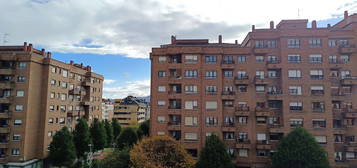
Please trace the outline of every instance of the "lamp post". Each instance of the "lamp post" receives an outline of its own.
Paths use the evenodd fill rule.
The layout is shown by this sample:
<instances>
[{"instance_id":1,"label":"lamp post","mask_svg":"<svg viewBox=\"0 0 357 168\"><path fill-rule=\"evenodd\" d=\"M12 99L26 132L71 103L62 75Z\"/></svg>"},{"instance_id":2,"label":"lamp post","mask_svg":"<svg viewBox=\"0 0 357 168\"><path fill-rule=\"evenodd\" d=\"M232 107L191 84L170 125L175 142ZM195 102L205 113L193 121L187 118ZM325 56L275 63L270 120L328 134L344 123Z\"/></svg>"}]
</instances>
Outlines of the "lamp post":
<instances>
[{"instance_id":1,"label":"lamp post","mask_svg":"<svg viewBox=\"0 0 357 168\"><path fill-rule=\"evenodd\" d=\"M92 144L90 144L88 145L90 150L88 154L87 155L87 162L89 166L89 168L93 167L92 166L92 159L93 155L92 150Z\"/></svg>"}]
</instances>

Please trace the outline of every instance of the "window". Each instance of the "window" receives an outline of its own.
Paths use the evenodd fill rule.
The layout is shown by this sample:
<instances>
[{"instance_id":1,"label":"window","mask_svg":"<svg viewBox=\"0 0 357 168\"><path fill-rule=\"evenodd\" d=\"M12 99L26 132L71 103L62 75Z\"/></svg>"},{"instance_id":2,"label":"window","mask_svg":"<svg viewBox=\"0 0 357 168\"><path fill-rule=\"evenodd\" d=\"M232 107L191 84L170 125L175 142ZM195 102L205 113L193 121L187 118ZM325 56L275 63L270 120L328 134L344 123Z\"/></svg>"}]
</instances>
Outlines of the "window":
<instances>
[{"instance_id":1,"label":"window","mask_svg":"<svg viewBox=\"0 0 357 168\"><path fill-rule=\"evenodd\" d=\"M327 139L326 136L315 136L316 141L320 144L326 144L327 143Z\"/></svg>"},{"instance_id":2,"label":"window","mask_svg":"<svg viewBox=\"0 0 357 168\"><path fill-rule=\"evenodd\" d=\"M301 62L301 58L300 55L288 55L288 63L295 63L293 64L300 63Z\"/></svg>"},{"instance_id":3,"label":"window","mask_svg":"<svg viewBox=\"0 0 357 168\"><path fill-rule=\"evenodd\" d=\"M322 80L324 78L323 71L324 70L310 70L310 78L316 80Z\"/></svg>"},{"instance_id":4,"label":"window","mask_svg":"<svg viewBox=\"0 0 357 168\"><path fill-rule=\"evenodd\" d=\"M256 77L255 75L256 79L264 79L265 75L264 76L264 71L256 71Z\"/></svg>"},{"instance_id":5,"label":"window","mask_svg":"<svg viewBox=\"0 0 357 168\"><path fill-rule=\"evenodd\" d=\"M348 70L344 70L340 72L341 74L341 78L343 79L351 77L351 72Z\"/></svg>"},{"instance_id":6,"label":"window","mask_svg":"<svg viewBox=\"0 0 357 168\"><path fill-rule=\"evenodd\" d=\"M14 134L13 137L13 141L20 141L21 139L21 135L19 134Z\"/></svg>"},{"instance_id":7,"label":"window","mask_svg":"<svg viewBox=\"0 0 357 168\"><path fill-rule=\"evenodd\" d=\"M225 125L234 126L234 117L225 117L224 119L224 123Z\"/></svg>"},{"instance_id":8,"label":"window","mask_svg":"<svg viewBox=\"0 0 357 168\"><path fill-rule=\"evenodd\" d=\"M303 108L302 102L291 102L290 101L289 106L290 111L295 112L300 112L304 109Z\"/></svg>"},{"instance_id":9,"label":"window","mask_svg":"<svg viewBox=\"0 0 357 168\"><path fill-rule=\"evenodd\" d=\"M50 105L49 107L49 111L54 111L55 109L54 105Z\"/></svg>"},{"instance_id":10,"label":"window","mask_svg":"<svg viewBox=\"0 0 357 168\"><path fill-rule=\"evenodd\" d=\"M263 85L256 85L256 92L265 92L265 86Z\"/></svg>"},{"instance_id":11,"label":"window","mask_svg":"<svg viewBox=\"0 0 357 168\"><path fill-rule=\"evenodd\" d=\"M334 142L339 143L343 142L343 134L334 134Z\"/></svg>"},{"instance_id":12,"label":"window","mask_svg":"<svg viewBox=\"0 0 357 168\"><path fill-rule=\"evenodd\" d=\"M52 131L48 131L48 137L52 137L53 136L53 132Z\"/></svg>"},{"instance_id":13,"label":"window","mask_svg":"<svg viewBox=\"0 0 357 168\"><path fill-rule=\"evenodd\" d=\"M197 134L198 133L185 133L185 140L197 140L198 139Z\"/></svg>"},{"instance_id":14,"label":"window","mask_svg":"<svg viewBox=\"0 0 357 168\"><path fill-rule=\"evenodd\" d=\"M197 109L198 107L197 101L195 100L193 101L185 101L185 109L194 110L192 109Z\"/></svg>"},{"instance_id":15,"label":"window","mask_svg":"<svg viewBox=\"0 0 357 168\"><path fill-rule=\"evenodd\" d=\"M312 102L312 108L313 112L324 112L325 106L324 107L324 102Z\"/></svg>"},{"instance_id":16,"label":"window","mask_svg":"<svg viewBox=\"0 0 357 168\"><path fill-rule=\"evenodd\" d=\"M247 124L248 118L249 117L243 116L239 116L238 119L238 123L241 124Z\"/></svg>"},{"instance_id":17,"label":"window","mask_svg":"<svg viewBox=\"0 0 357 168\"><path fill-rule=\"evenodd\" d=\"M66 94L61 94L61 100L64 101L66 100L67 96Z\"/></svg>"},{"instance_id":18,"label":"window","mask_svg":"<svg viewBox=\"0 0 357 168\"><path fill-rule=\"evenodd\" d=\"M291 78L301 78L301 71L299 70L288 70L288 77Z\"/></svg>"},{"instance_id":19,"label":"window","mask_svg":"<svg viewBox=\"0 0 357 168\"><path fill-rule=\"evenodd\" d=\"M215 86L206 86L206 93L211 94L218 92L217 91L217 87Z\"/></svg>"},{"instance_id":20,"label":"window","mask_svg":"<svg viewBox=\"0 0 357 168\"><path fill-rule=\"evenodd\" d=\"M265 133L258 133L257 136L257 141L266 141L267 139L267 137Z\"/></svg>"},{"instance_id":21,"label":"window","mask_svg":"<svg viewBox=\"0 0 357 168\"><path fill-rule=\"evenodd\" d=\"M317 38L312 38L314 39L310 39L309 42L310 48L321 48L322 44L321 46L321 39Z\"/></svg>"},{"instance_id":22,"label":"window","mask_svg":"<svg viewBox=\"0 0 357 168\"><path fill-rule=\"evenodd\" d=\"M27 65L26 62L19 62L18 66L19 64L19 69L25 69Z\"/></svg>"},{"instance_id":23,"label":"window","mask_svg":"<svg viewBox=\"0 0 357 168\"><path fill-rule=\"evenodd\" d=\"M65 124L65 118L59 118L59 124Z\"/></svg>"},{"instance_id":24,"label":"window","mask_svg":"<svg viewBox=\"0 0 357 168\"><path fill-rule=\"evenodd\" d=\"M166 102L165 104L165 101L158 101L158 106L165 106Z\"/></svg>"},{"instance_id":25,"label":"window","mask_svg":"<svg viewBox=\"0 0 357 168\"><path fill-rule=\"evenodd\" d=\"M238 63L243 63L247 62L247 60L246 56L238 56Z\"/></svg>"},{"instance_id":26,"label":"window","mask_svg":"<svg viewBox=\"0 0 357 168\"><path fill-rule=\"evenodd\" d=\"M53 99L55 98L55 93L53 92L50 93L50 98Z\"/></svg>"},{"instance_id":27,"label":"window","mask_svg":"<svg viewBox=\"0 0 357 168\"><path fill-rule=\"evenodd\" d=\"M278 75L278 72L275 70L268 70L268 78L277 78L281 75Z\"/></svg>"},{"instance_id":28,"label":"window","mask_svg":"<svg viewBox=\"0 0 357 168\"><path fill-rule=\"evenodd\" d=\"M196 55L185 55L185 63L192 64L194 64L198 62L198 56Z\"/></svg>"},{"instance_id":29,"label":"window","mask_svg":"<svg viewBox=\"0 0 357 168\"><path fill-rule=\"evenodd\" d=\"M14 126L18 126L22 125L22 120L14 120Z\"/></svg>"},{"instance_id":30,"label":"window","mask_svg":"<svg viewBox=\"0 0 357 168\"><path fill-rule=\"evenodd\" d=\"M277 56L268 56L267 62L271 64L274 64L279 63L279 60Z\"/></svg>"},{"instance_id":31,"label":"window","mask_svg":"<svg viewBox=\"0 0 357 168\"><path fill-rule=\"evenodd\" d=\"M20 149L16 148L17 149L12 149L11 151L11 155L16 156L20 155Z\"/></svg>"},{"instance_id":32,"label":"window","mask_svg":"<svg viewBox=\"0 0 357 168\"><path fill-rule=\"evenodd\" d=\"M166 133L162 131L158 131L157 134L159 136L164 136L165 134Z\"/></svg>"},{"instance_id":33,"label":"window","mask_svg":"<svg viewBox=\"0 0 357 168\"><path fill-rule=\"evenodd\" d=\"M198 77L198 74L197 70L185 70L185 77L188 78L194 78Z\"/></svg>"},{"instance_id":34,"label":"window","mask_svg":"<svg viewBox=\"0 0 357 168\"><path fill-rule=\"evenodd\" d=\"M264 41L262 40L258 40L256 41L255 42L255 48L265 48L264 43Z\"/></svg>"},{"instance_id":35,"label":"window","mask_svg":"<svg viewBox=\"0 0 357 168\"><path fill-rule=\"evenodd\" d=\"M157 122L158 121L160 123L164 123L165 121L165 116L158 116Z\"/></svg>"},{"instance_id":36,"label":"window","mask_svg":"<svg viewBox=\"0 0 357 168\"><path fill-rule=\"evenodd\" d=\"M234 140L235 139L234 132L223 132L223 139L226 140Z\"/></svg>"},{"instance_id":37,"label":"window","mask_svg":"<svg viewBox=\"0 0 357 168\"><path fill-rule=\"evenodd\" d=\"M342 46L347 47L349 43L348 44L348 40L339 40L339 45Z\"/></svg>"},{"instance_id":38,"label":"window","mask_svg":"<svg viewBox=\"0 0 357 168\"><path fill-rule=\"evenodd\" d=\"M258 62L264 62L264 56L255 56L255 61Z\"/></svg>"},{"instance_id":39,"label":"window","mask_svg":"<svg viewBox=\"0 0 357 168\"><path fill-rule=\"evenodd\" d=\"M205 106L207 110L213 110L217 109L217 101L206 101L206 105Z\"/></svg>"},{"instance_id":40,"label":"window","mask_svg":"<svg viewBox=\"0 0 357 168\"><path fill-rule=\"evenodd\" d=\"M49 118L48 121L49 124L52 124L54 122L53 118Z\"/></svg>"},{"instance_id":41,"label":"window","mask_svg":"<svg viewBox=\"0 0 357 168\"><path fill-rule=\"evenodd\" d=\"M61 82L61 87L63 88L67 88L68 83L66 82Z\"/></svg>"},{"instance_id":42,"label":"window","mask_svg":"<svg viewBox=\"0 0 357 168\"><path fill-rule=\"evenodd\" d=\"M328 43L329 47L333 47L336 46L336 40L328 40Z\"/></svg>"},{"instance_id":43,"label":"window","mask_svg":"<svg viewBox=\"0 0 357 168\"><path fill-rule=\"evenodd\" d=\"M291 120L290 118L290 127L303 127L303 119L296 119L292 118Z\"/></svg>"},{"instance_id":44,"label":"window","mask_svg":"<svg viewBox=\"0 0 357 168\"><path fill-rule=\"evenodd\" d=\"M312 119L313 128L326 128L326 120L324 119Z\"/></svg>"},{"instance_id":45,"label":"window","mask_svg":"<svg viewBox=\"0 0 357 168\"><path fill-rule=\"evenodd\" d=\"M185 125L188 126L197 126L198 124L198 122L197 117L185 117Z\"/></svg>"},{"instance_id":46,"label":"window","mask_svg":"<svg viewBox=\"0 0 357 168\"><path fill-rule=\"evenodd\" d=\"M208 79L215 79L217 76L217 72L213 70L208 70L210 71L206 71L205 74L205 78Z\"/></svg>"},{"instance_id":47,"label":"window","mask_svg":"<svg viewBox=\"0 0 357 168\"><path fill-rule=\"evenodd\" d=\"M216 64L217 62L217 57L215 56L205 56L205 63L208 64Z\"/></svg>"},{"instance_id":48,"label":"window","mask_svg":"<svg viewBox=\"0 0 357 168\"><path fill-rule=\"evenodd\" d=\"M218 125L218 121L216 117L206 117L206 126L211 126Z\"/></svg>"},{"instance_id":49,"label":"window","mask_svg":"<svg viewBox=\"0 0 357 168\"><path fill-rule=\"evenodd\" d=\"M311 54L313 55L309 55L309 59L310 63L322 63L323 59L322 61L322 55L318 54Z\"/></svg>"},{"instance_id":50,"label":"window","mask_svg":"<svg viewBox=\"0 0 357 168\"><path fill-rule=\"evenodd\" d=\"M256 120L257 124L266 124L266 117L256 117Z\"/></svg>"},{"instance_id":51,"label":"window","mask_svg":"<svg viewBox=\"0 0 357 168\"><path fill-rule=\"evenodd\" d=\"M23 111L23 105L16 105L15 107L15 111Z\"/></svg>"},{"instance_id":52,"label":"window","mask_svg":"<svg viewBox=\"0 0 357 168\"><path fill-rule=\"evenodd\" d=\"M288 48L300 48L300 40L298 39L288 39Z\"/></svg>"},{"instance_id":53,"label":"window","mask_svg":"<svg viewBox=\"0 0 357 168\"><path fill-rule=\"evenodd\" d=\"M311 95L324 95L324 87L322 86L312 86L310 87L311 91Z\"/></svg>"},{"instance_id":54,"label":"window","mask_svg":"<svg viewBox=\"0 0 357 168\"><path fill-rule=\"evenodd\" d=\"M67 70L63 70L62 73L63 77L68 77L68 71Z\"/></svg>"},{"instance_id":55,"label":"window","mask_svg":"<svg viewBox=\"0 0 357 168\"><path fill-rule=\"evenodd\" d=\"M51 71L52 73L56 73L57 69L56 71L56 67L51 66Z\"/></svg>"},{"instance_id":56,"label":"window","mask_svg":"<svg viewBox=\"0 0 357 168\"><path fill-rule=\"evenodd\" d=\"M223 70L224 77L233 77L233 70Z\"/></svg>"},{"instance_id":57,"label":"window","mask_svg":"<svg viewBox=\"0 0 357 168\"><path fill-rule=\"evenodd\" d=\"M19 89L16 93L16 97L24 97L24 91L20 90Z\"/></svg>"},{"instance_id":58,"label":"window","mask_svg":"<svg viewBox=\"0 0 357 168\"><path fill-rule=\"evenodd\" d=\"M18 76L17 78L17 82L25 82L25 77L23 76Z\"/></svg>"},{"instance_id":59,"label":"window","mask_svg":"<svg viewBox=\"0 0 357 168\"><path fill-rule=\"evenodd\" d=\"M247 79L248 77L247 72L245 71L238 71L237 74L237 79L239 80L243 79Z\"/></svg>"},{"instance_id":60,"label":"window","mask_svg":"<svg viewBox=\"0 0 357 168\"><path fill-rule=\"evenodd\" d=\"M337 56L329 56L329 63L332 64L338 63Z\"/></svg>"},{"instance_id":61,"label":"window","mask_svg":"<svg viewBox=\"0 0 357 168\"><path fill-rule=\"evenodd\" d=\"M66 106L65 105L61 105L60 108L61 112L66 112Z\"/></svg>"},{"instance_id":62,"label":"window","mask_svg":"<svg viewBox=\"0 0 357 168\"><path fill-rule=\"evenodd\" d=\"M163 63L167 61L167 57L165 56L159 56L158 59L160 63Z\"/></svg>"},{"instance_id":63,"label":"window","mask_svg":"<svg viewBox=\"0 0 357 168\"><path fill-rule=\"evenodd\" d=\"M341 54L340 59L342 63L346 63L350 61L349 55L342 55Z\"/></svg>"},{"instance_id":64,"label":"window","mask_svg":"<svg viewBox=\"0 0 357 168\"><path fill-rule=\"evenodd\" d=\"M166 92L166 87L164 86L158 86L158 92Z\"/></svg>"},{"instance_id":65,"label":"window","mask_svg":"<svg viewBox=\"0 0 357 168\"><path fill-rule=\"evenodd\" d=\"M221 63L226 64L234 64L233 56L223 56L223 62Z\"/></svg>"},{"instance_id":66,"label":"window","mask_svg":"<svg viewBox=\"0 0 357 168\"><path fill-rule=\"evenodd\" d=\"M158 77L165 77L166 76L166 72L164 71L159 71L158 73Z\"/></svg>"},{"instance_id":67,"label":"window","mask_svg":"<svg viewBox=\"0 0 357 168\"><path fill-rule=\"evenodd\" d=\"M247 85L237 85L237 88L238 92L245 93L243 92L247 92Z\"/></svg>"},{"instance_id":68,"label":"window","mask_svg":"<svg viewBox=\"0 0 357 168\"><path fill-rule=\"evenodd\" d=\"M277 46L277 41L275 40L270 40L266 41L266 44L268 48L276 48Z\"/></svg>"},{"instance_id":69,"label":"window","mask_svg":"<svg viewBox=\"0 0 357 168\"><path fill-rule=\"evenodd\" d=\"M357 158L357 153L355 152L346 152L346 160L356 160Z\"/></svg>"},{"instance_id":70,"label":"window","mask_svg":"<svg viewBox=\"0 0 357 168\"><path fill-rule=\"evenodd\" d=\"M195 85L188 85L186 86L185 87L185 92L188 93L197 93L197 86Z\"/></svg>"},{"instance_id":71,"label":"window","mask_svg":"<svg viewBox=\"0 0 357 168\"><path fill-rule=\"evenodd\" d=\"M239 157L248 157L248 149L238 149L238 153Z\"/></svg>"}]
</instances>

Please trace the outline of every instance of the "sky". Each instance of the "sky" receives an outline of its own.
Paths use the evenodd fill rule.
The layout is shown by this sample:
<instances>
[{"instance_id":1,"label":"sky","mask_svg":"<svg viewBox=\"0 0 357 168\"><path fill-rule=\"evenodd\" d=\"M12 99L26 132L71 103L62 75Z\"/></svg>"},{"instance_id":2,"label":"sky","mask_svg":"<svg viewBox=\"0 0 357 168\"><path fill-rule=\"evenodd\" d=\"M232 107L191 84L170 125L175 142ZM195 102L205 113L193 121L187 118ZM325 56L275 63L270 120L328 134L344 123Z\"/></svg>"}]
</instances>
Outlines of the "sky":
<instances>
[{"instance_id":1,"label":"sky","mask_svg":"<svg viewBox=\"0 0 357 168\"><path fill-rule=\"evenodd\" d=\"M47 52L51 51L54 58L66 62L73 60L77 63L81 63L92 66L93 71L105 76L103 98L122 98L128 95L141 96L148 96L150 91L150 65L149 54L152 47L158 47L162 44L170 43L170 36L175 35L179 38L205 38L213 42L217 41L217 36L222 34L224 42L242 41L251 28L252 23L258 28L265 28L269 26L269 22L274 21L277 25L281 19L303 19L316 20L319 26L325 26L329 23L334 24L342 19L344 10L348 10L350 14L357 12L357 0L273 0L267 1L255 0L128 0L0 0L0 45L22 45L25 41L31 43L38 49L45 48Z\"/></svg>"}]
</instances>

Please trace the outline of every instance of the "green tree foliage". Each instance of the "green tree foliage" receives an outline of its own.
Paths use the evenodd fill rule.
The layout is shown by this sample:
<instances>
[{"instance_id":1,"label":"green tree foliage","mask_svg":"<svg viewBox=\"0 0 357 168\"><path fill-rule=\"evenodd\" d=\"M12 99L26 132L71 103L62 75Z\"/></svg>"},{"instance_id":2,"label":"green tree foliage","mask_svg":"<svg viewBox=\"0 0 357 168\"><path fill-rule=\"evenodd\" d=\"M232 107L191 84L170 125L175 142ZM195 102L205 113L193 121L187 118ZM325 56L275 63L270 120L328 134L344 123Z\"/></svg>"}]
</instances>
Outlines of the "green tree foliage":
<instances>
[{"instance_id":1,"label":"green tree foliage","mask_svg":"<svg viewBox=\"0 0 357 168\"><path fill-rule=\"evenodd\" d=\"M110 147L113 141L113 131L111 123L107 120L104 121L104 126L106 131L106 135L107 141L106 139L107 147Z\"/></svg>"},{"instance_id":2,"label":"green tree foliage","mask_svg":"<svg viewBox=\"0 0 357 168\"><path fill-rule=\"evenodd\" d=\"M91 137L93 145L93 149L94 151L101 150L106 146L106 131L103 124L96 118L95 118L92 124L90 129Z\"/></svg>"},{"instance_id":3,"label":"green tree foliage","mask_svg":"<svg viewBox=\"0 0 357 168\"><path fill-rule=\"evenodd\" d=\"M112 124L113 134L113 138L115 141L118 137L121 131L121 127L117 120L118 119L113 118L111 124Z\"/></svg>"},{"instance_id":4,"label":"green tree foliage","mask_svg":"<svg viewBox=\"0 0 357 168\"><path fill-rule=\"evenodd\" d=\"M196 165L196 168L234 168L234 164L232 163L231 158L227 152L227 148L223 141L216 135L213 134L207 138L205 142L205 146L202 148L199 159Z\"/></svg>"},{"instance_id":5,"label":"green tree foliage","mask_svg":"<svg viewBox=\"0 0 357 168\"><path fill-rule=\"evenodd\" d=\"M178 142L171 138L166 136L157 136L155 137L145 138L138 143L133 148L130 152L130 157L132 168L194 168L194 161L190 155L186 151Z\"/></svg>"},{"instance_id":6,"label":"green tree foliage","mask_svg":"<svg viewBox=\"0 0 357 168\"><path fill-rule=\"evenodd\" d=\"M296 128L281 140L276 152L272 158L272 162L273 168L330 168L326 153L322 147L318 144L313 136L306 129L302 128Z\"/></svg>"},{"instance_id":7,"label":"green tree foliage","mask_svg":"<svg viewBox=\"0 0 357 168\"><path fill-rule=\"evenodd\" d=\"M78 120L78 122L75 127L73 134L74 143L76 148L77 153L77 157L80 158L85 156L85 152L87 152L91 149L89 149L89 145L91 142L90 136L89 129L87 122L85 119L82 118Z\"/></svg>"},{"instance_id":8,"label":"green tree foliage","mask_svg":"<svg viewBox=\"0 0 357 168\"><path fill-rule=\"evenodd\" d=\"M144 136L149 136L150 126L150 122L151 121L147 120L143 122L139 125L139 128L142 132Z\"/></svg>"},{"instance_id":9,"label":"green tree foliage","mask_svg":"<svg viewBox=\"0 0 357 168\"><path fill-rule=\"evenodd\" d=\"M62 129L55 134L49 148L50 150L49 155L49 159L54 166L64 166L68 167L72 166L76 158L76 154L75 147L73 141L73 136L71 132L69 131L67 127L63 127Z\"/></svg>"},{"instance_id":10,"label":"green tree foliage","mask_svg":"<svg viewBox=\"0 0 357 168\"><path fill-rule=\"evenodd\" d=\"M129 127L125 127L121 132L117 140L117 142L116 144L118 149L122 150L123 149L127 147L131 147L138 141L138 137L136 131L135 132L134 128Z\"/></svg>"},{"instance_id":11,"label":"green tree foliage","mask_svg":"<svg viewBox=\"0 0 357 168\"><path fill-rule=\"evenodd\" d=\"M121 150L122 151L116 150L112 153L105 157L100 163L100 167L103 168L129 168L131 165L129 151L130 151L129 148L123 148L125 149Z\"/></svg>"}]
</instances>

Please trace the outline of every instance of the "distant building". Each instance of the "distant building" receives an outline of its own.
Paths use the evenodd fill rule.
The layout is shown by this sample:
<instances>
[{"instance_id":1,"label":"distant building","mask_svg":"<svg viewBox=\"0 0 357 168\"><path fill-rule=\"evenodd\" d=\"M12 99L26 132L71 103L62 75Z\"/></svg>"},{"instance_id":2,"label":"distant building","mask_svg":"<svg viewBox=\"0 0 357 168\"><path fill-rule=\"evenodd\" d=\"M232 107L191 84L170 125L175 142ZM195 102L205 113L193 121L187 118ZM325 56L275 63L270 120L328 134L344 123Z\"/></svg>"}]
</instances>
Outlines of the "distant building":
<instances>
[{"instance_id":1,"label":"distant building","mask_svg":"<svg viewBox=\"0 0 357 168\"><path fill-rule=\"evenodd\" d=\"M51 53L44 50L37 50L33 48L31 44L24 43L24 46L0 46L0 166L11 167L37 167L43 163L38 159L46 158L48 154L48 147L54 134L63 127L67 125L72 131L78 118L85 118L90 121L94 118L100 118L101 114L101 104L102 96L103 76L92 72L90 66L85 66L71 62L67 64L51 58Z\"/></svg>"},{"instance_id":2,"label":"distant building","mask_svg":"<svg viewBox=\"0 0 357 168\"><path fill-rule=\"evenodd\" d=\"M116 118L121 125L128 125L133 124L140 123L146 120L146 113L148 109L148 107L147 103L143 100L132 96L129 96L123 99L116 99L114 103L114 113L113 118Z\"/></svg>"},{"instance_id":3,"label":"distant building","mask_svg":"<svg viewBox=\"0 0 357 168\"><path fill-rule=\"evenodd\" d=\"M105 119L107 120L111 120L113 116L114 104L110 99L103 99L102 102L102 119L105 120Z\"/></svg>"}]
</instances>

